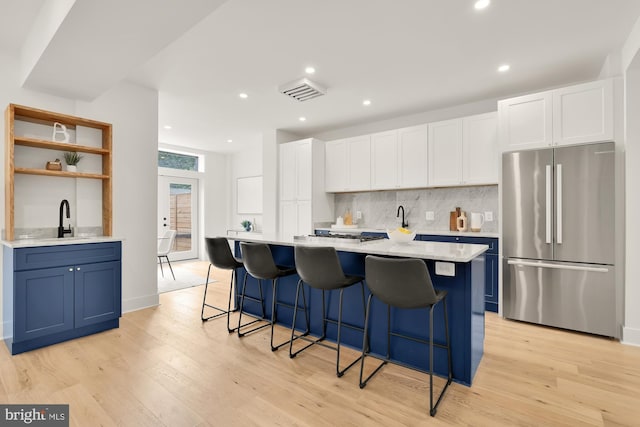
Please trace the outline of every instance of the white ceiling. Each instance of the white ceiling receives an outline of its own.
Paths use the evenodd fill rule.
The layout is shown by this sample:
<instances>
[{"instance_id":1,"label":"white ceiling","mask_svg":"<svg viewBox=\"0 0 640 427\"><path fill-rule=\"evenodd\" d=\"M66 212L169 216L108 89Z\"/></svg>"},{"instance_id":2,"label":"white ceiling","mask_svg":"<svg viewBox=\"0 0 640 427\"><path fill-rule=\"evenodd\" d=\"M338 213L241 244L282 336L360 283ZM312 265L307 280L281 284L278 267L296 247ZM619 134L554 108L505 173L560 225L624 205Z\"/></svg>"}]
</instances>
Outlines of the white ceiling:
<instances>
[{"instance_id":1,"label":"white ceiling","mask_svg":"<svg viewBox=\"0 0 640 427\"><path fill-rule=\"evenodd\" d=\"M472 0L179 0L165 1L159 11L149 5L151 0L77 0L54 38L53 49L63 49L76 38L89 37L87 21L111 29L112 38L100 35L100 50L84 52L81 74L86 77L47 85L52 72L64 67L49 60L57 50L46 51L26 84L65 96L71 93L84 99L123 77L160 91L159 141L214 151L235 151L261 142L261 132L280 128L304 137L342 127L598 78L607 55L620 49L640 13L640 0L493 0L487 10L476 12ZM0 26L0 49L17 56L43 0L20 1L0 0L4 16L11 16L11 22ZM327 95L301 103L279 94L277 86L304 76L304 67L311 64L318 71L310 78L328 88ZM139 22L139 35L133 33L126 39L119 37L118 26L131 30ZM110 5L111 13L92 13L98 3ZM501 63L509 63L512 69L504 75L495 71ZM365 97L373 102L368 108L361 105ZM119 64L110 68L104 57ZM244 100L238 97L240 91L250 95ZM304 123L297 118L308 117Z\"/></svg>"}]
</instances>

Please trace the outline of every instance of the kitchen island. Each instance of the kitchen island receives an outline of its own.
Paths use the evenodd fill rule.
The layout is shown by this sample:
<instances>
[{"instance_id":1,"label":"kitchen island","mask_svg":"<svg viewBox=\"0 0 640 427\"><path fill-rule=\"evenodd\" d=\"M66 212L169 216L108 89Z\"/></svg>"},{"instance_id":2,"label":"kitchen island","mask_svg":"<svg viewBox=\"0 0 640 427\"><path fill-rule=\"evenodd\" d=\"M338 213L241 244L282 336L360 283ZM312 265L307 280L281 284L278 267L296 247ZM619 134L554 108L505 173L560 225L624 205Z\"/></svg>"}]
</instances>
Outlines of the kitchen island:
<instances>
[{"instance_id":1,"label":"kitchen island","mask_svg":"<svg viewBox=\"0 0 640 427\"><path fill-rule=\"evenodd\" d=\"M240 255L239 241L269 243L276 264L294 268L294 245L329 246L335 247L346 274L364 276L365 257L369 254L386 256L419 258L425 260L435 287L448 291L447 301L451 342L454 381L467 385L471 384L483 353L484 331L484 274L486 245L415 241L399 244L386 239L366 242L349 241L313 236L289 238L276 235L244 236L227 237L235 242L236 255ZM393 332L426 339L429 331L428 309L398 310L391 308L391 327ZM413 341L392 337L389 356L396 362L424 371L428 369L428 346ZM372 353L385 356L387 349L387 307L374 298L370 323L370 344ZM364 310L361 292L358 285L345 289L343 322L359 326L364 324ZM311 334L319 336L322 329L321 314L322 300L320 290L307 289ZM293 304L295 299L295 288L299 277L295 275L279 279L278 300ZM360 351L362 347L362 332L342 328L342 344ZM437 304L434 315L434 342L445 342L442 306ZM434 372L446 377L447 369L446 350L434 347ZM277 323L291 328L293 311L283 307L277 311ZM337 294L327 297L327 309L330 318L337 318ZM270 319L271 295L269 281L263 281L266 316ZM247 294L258 297L257 281L248 275ZM260 314L260 306L256 303L245 300L244 311L256 315ZM336 336L335 325L327 324L327 339L335 341ZM246 271L242 268L237 271L238 284L242 284ZM298 316L296 328L302 330L304 326L304 316Z\"/></svg>"}]
</instances>

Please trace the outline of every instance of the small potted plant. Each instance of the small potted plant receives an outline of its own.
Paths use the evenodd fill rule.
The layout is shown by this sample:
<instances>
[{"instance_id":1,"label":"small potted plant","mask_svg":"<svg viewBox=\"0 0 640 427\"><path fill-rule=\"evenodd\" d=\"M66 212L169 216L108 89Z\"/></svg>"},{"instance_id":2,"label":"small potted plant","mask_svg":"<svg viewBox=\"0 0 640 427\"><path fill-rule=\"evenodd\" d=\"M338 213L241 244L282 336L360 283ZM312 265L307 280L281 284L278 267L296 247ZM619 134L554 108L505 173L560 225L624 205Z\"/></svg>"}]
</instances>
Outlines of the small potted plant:
<instances>
[{"instance_id":1,"label":"small potted plant","mask_svg":"<svg viewBox=\"0 0 640 427\"><path fill-rule=\"evenodd\" d=\"M66 152L64 153L64 157L67 167L66 165L66 170L70 172L76 172L77 170L77 165L79 161L84 157L82 156L76 152Z\"/></svg>"},{"instance_id":2,"label":"small potted plant","mask_svg":"<svg viewBox=\"0 0 640 427\"><path fill-rule=\"evenodd\" d=\"M246 220L245 220L241 222L241 224L245 230L245 231L250 232L252 227L252 223L250 221Z\"/></svg>"}]
</instances>

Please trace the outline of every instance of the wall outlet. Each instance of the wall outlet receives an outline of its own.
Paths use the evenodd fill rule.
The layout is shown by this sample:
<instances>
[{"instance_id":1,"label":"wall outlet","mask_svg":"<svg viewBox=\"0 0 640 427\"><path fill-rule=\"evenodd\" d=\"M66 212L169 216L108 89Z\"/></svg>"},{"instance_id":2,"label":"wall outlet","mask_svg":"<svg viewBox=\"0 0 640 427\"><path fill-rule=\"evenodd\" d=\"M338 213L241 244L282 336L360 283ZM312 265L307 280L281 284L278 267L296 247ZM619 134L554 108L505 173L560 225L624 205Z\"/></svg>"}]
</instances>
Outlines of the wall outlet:
<instances>
[{"instance_id":1,"label":"wall outlet","mask_svg":"<svg viewBox=\"0 0 640 427\"><path fill-rule=\"evenodd\" d=\"M362 212L360 211L356 211L356 219L362 219Z\"/></svg>"},{"instance_id":2,"label":"wall outlet","mask_svg":"<svg viewBox=\"0 0 640 427\"><path fill-rule=\"evenodd\" d=\"M435 261L435 271L436 275L455 277L455 263Z\"/></svg>"},{"instance_id":3,"label":"wall outlet","mask_svg":"<svg viewBox=\"0 0 640 427\"><path fill-rule=\"evenodd\" d=\"M428 221L434 221L435 219L435 215L434 211L426 211L425 218Z\"/></svg>"},{"instance_id":4,"label":"wall outlet","mask_svg":"<svg viewBox=\"0 0 640 427\"><path fill-rule=\"evenodd\" d=\"M493 221L493 212L491 211L487 211L485 212L484 213L485 221L489 222Z\"/></svg>"}]
</instances>

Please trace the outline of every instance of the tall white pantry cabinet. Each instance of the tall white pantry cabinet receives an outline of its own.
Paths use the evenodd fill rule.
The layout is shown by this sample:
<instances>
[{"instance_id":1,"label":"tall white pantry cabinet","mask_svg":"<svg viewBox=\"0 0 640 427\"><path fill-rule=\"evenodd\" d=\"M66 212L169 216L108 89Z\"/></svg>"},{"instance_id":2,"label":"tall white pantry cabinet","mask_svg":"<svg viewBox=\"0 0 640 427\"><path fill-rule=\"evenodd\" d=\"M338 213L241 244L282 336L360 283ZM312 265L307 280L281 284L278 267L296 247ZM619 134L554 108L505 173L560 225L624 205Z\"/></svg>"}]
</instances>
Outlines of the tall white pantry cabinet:
<instances>
[{"instance_id":1,"label":"tall white pantry cabinet","mask_svg":"<svg viewBox=\"0 0 640 427\"><path fill-rule=\"evenodd\" d=\"M334 194L325 193L325 151L324 142L313 138L281 144L279 148L279 232L284 238L299 235L313 234L315 222L329 222L333 220L334 210Z\"/></svg>"}]
</instances>

